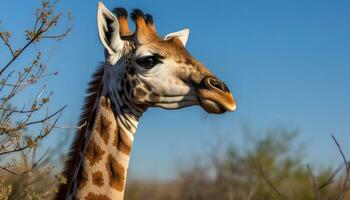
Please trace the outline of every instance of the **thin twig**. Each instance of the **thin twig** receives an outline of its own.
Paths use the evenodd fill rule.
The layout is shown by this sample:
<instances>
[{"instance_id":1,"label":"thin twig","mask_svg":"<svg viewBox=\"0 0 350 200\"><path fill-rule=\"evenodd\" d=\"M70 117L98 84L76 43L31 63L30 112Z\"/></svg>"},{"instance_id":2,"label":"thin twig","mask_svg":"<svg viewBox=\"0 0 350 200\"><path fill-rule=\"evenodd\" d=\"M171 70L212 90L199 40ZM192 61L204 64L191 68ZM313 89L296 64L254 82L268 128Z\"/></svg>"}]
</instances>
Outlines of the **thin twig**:
<instances>
[{"instance_id":1,"label":"thin twig","mask_svg":"<svg viewBox=\"0 0 350 200\"><path fill-rule=\"evenodd\" d=\"M311 179L313 187L314 195L314 199L317 200L321 200L321 197L317 181L315 177L312 172L312 171L309 165L307 165L307 169Z\"/></svg>"},{"instance_id":2,"label":"thin twig","mask_svg":"<svg viewBox=\"0 0 350 200\"><path fill-rule=\"evenodd\" d=\"M48 36L44 35L40 38L47 39L57 39L59 40L67 36L68 36L72 29L72 17L70 12L68 12L68 24L65 32L62 33L58 35L50 35Z\"/></svg>"},{"instance_id":3,"label":"thin twig","mask_svg":"<svg viewBox=\"0 0 350 200\"><path fill-rule=\"evenodd\" d=\"M0 35L1 39L5 42L4 43L7 47L11 53L12 56L15 56L14 52L10 44L7 40L3 35L3 34L0 33Z\"/></svg>"},{"instance_id":4,"label":"thin twig","mask_svg":"<svg viewBox=\"0 0 350 200\"><path fill-rule=\"evenodd\" d=\"M25 127L34 124L38 123L42 123L49 119L58 114L58 118L56 118L55 122L53 124L47 132L49 132L53 129L62 113L62 111L68 106L64 106L56 112L49 116L44 119L28 123L25 125L23 126ZM0 152L0 156L3 155L22 151L30 147L28 146L30 145L26 145L9 151ZM37 137L41 139L43 138L48 134L45 134L40 137L39 136ZM20 128L22 127L20 126L19 126Z\"/></svg>"},{"instance_id":5,"label":"thin twig","mask_svg":"<svg viewBox=\"0 0 350 200\"><path fill-rule=\"evenodd\" d=\"M27 126L34 124L41 123L42 123L46 121L56 115L62 112L67 106L66 104L65 106L64 106L60 109L54 113L49 116L44 118L44 119L39 120L30 122L24 125Z\"/></svg>"},{"instance_id":6,"label":"thin twig","mask_svg":"<svg viewBox=\"0 0 350 200\"><path fill-rule=\"evenodd\" d=\"M11 170L6 167L0 166L0 170L1 169L7 172L8 173L12 174L13 175L22 175L19 173L15 172Z\"/></svg>"},{"instance_id":7,"label":"thin twig","mask_svg":"<svg viewBox=\"0 0 350 200\"><path fill-rule=\"evenodd\" d=\"M331 135L332 138L335 143L336 144L341 155L344 163L345 165L346 174L344 180L342 184L340 182L339 187L339 193L336 199L343 199L345 193L348 189L347 187L349 180L350 167L350 163L348 162L342 149L340 145L334 135Z\"/></svg>"},{"instance_id":8,"label":"thin twig","mask_svg":"<svg viewBox=\"0 0 350 200\"><path fill-rule=\"evenodd\" d=\"M331 135L331 136L333 139L338 148L339 151L343 159L345 165L348 170L348 172L350 167L344 153L342 150L341 146L340 145L334 135Z\"/></svg>"},{"instance_id":9,"label":"thin twig","mask_svg":"<svg viewBox=\"0 0 350 200\"><path fill-rule=\"evenodd\" d=\"M270 187L279 197L281 199L287 200L288 198L281 193L274 185L269 179L266 175L259 161L254 158L253 159L253 160L259 172L262 177L267 183Z\"/></svg>"},{"instance_id":10,"label":"thin twig","mask_svg":"<svg viewBox=\"0 0 350 200\"><path fill-rule=\"evenodd\" d=\"M333 183L334 179L339 172L342 168L342 165L340 165L330 176L324 183L319 186L319 190L321 190L325 188L331 184Z\"/></svg>"},{"instance_id":11,"label":"thin twig","mask_svg":"<svg viewBox=\"0 0 350 200\"><path fill-rule=\"evenodd\" d=\"M25 49L30 46L33 42L37 40L43 32L41 29L44 25L44 22L39 29L39 30L33 38L21 49L16 53L13 57L0 71L0 77L4 71L15 61L18 56L22 54Z\"/></svg>"}]
</instances>

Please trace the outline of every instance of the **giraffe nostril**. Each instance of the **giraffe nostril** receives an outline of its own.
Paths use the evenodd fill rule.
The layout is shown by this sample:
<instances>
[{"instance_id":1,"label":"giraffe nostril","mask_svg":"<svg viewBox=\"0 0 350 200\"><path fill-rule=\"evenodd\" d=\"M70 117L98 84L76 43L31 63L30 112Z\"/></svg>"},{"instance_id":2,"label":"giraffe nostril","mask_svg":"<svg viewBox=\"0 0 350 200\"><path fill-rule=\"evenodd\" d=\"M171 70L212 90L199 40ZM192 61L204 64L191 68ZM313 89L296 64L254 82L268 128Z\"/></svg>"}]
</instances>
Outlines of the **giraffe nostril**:
<instances>
[{"instance_id":1,"label":"giraffe nostril","mask_svg":"<svg viewBox=\"0 0 350 200\"><path fill-rule=\"evenodd\" d=\"M221 81L213 78L205 78L203 82L204 82L205 87L208 89L215 88L221 91L225 92L229 92L229 90L225 84Z\"/></svg>"}]
</instances>

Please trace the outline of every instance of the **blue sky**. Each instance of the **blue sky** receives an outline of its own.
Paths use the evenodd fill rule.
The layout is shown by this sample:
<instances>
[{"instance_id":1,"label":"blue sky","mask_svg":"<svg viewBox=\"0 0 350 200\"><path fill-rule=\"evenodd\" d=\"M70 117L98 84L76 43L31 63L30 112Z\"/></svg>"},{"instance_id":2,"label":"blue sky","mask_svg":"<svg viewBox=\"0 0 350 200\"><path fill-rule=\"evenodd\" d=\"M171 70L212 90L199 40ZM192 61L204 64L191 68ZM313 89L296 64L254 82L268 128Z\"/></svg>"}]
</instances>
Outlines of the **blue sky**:
<instances>
[{"instance_id":1,"label":"blue sky","mask_svg":"<svg viewBox=\"0 0 350 200\"><path fill-rule=\"evenodd\" d=\"M191 31L187 46L192 55L201 61L226 83L234 94L239 107L236 112L218 116L209 116L198 107L194 107L175 111L169 111L158 109L150 109L141 120L133 148L130 171L134 176L164 178L171 178L176 171L177 166L189 162L193 157L204 155L219 137L228 143L232 142L239 147L245 146L241 128L243 123L249 125L254 132L255 137L261 137L264 130L278 126L301 130L298 140L306 143L307 162L327 165L342 162L339 154L329 134L334 134L339 140L350 158L350 111L350 23L350 1L313 1L309 0L281 1L204 1L198 2L181 0L177 1L145 1L107 0L103 2L111 9L120 5L129 9L138 7L153 14L158 33L162 35L188 27ZM85 91L86 85L99 62L103 61L103 49L97 37L96 18L97 1L75 1L61 1L58 8L64 11L71 10L73 15L73 30L70 36L58 44L49 44L57 47L50 63L51 70L58 70L61 74L50 82L50 87L55 93L54 106L69 105L60 123L70 123L74 125L78 118ZM29 26L33 19L32 13L38 5L32 1L4 0L5 5L0 8L1 29L10 29L13 33L14 44L19 45L24 42L21 31ZM61 137L61 133L57 133L48 140L52 145ZM2 60L7 58L0 54ZM0 49L2 55L5 49Z\"/></svg>"}]
</instances>

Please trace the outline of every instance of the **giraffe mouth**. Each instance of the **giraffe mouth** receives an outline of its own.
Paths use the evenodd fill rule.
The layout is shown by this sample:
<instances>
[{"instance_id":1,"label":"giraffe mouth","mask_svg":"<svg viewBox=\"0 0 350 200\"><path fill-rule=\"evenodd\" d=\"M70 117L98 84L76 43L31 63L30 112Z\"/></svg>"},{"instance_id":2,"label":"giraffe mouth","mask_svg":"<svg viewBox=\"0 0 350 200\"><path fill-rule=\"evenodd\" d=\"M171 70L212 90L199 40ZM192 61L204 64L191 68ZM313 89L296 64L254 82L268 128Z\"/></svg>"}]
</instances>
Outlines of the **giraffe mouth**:
<instances>
[{"instance_id":1,"label":"giraffe mouth","mask_svg":"<svg viewBox=\"0 0 350 200\"><path fill-rule=\"evenodd\" d=\"M236 110L236 104L234 99L231 93L221 94L214 93L210 91L206 90L200 90L198 96L197 96L199 104L203 109L209 113L217 114L221 114L226 112L227 111L232 111Z\"/></svg>"},{"instance_id":2,"label":"giraffe mouth","mask_svg":"<svg viewBox=\"0 0 350 200\"><path fill-rule=\"evenodd\" d=\"M197 91L197 97L199 104L203 109L209 113L220 114L224 113L227 111L235 111L236 109L236 104L235 100L233 96L226 86L225 84L218 80L213 78L204 78L201 82L201 86Z\"/></svg>"}]
</instances>

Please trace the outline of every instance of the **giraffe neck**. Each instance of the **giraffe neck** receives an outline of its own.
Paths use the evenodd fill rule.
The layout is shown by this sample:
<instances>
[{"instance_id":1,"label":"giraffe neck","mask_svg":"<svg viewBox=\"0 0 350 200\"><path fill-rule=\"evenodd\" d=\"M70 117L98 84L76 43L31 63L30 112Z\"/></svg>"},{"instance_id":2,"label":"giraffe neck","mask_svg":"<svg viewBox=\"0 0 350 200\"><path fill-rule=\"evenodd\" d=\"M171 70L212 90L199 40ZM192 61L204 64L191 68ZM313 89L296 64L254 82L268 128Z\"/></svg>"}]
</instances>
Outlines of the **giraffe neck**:
<instances>
[{"instance_id":1,"label":"giraffe neck","mask_svg":"<svg viewBox=\"0 0 350 200\"><path fill-rule=\"evenodd\" d=\"M120 74L122 69L105 65L102 85L100 89L99 97L95 104L85 136L85 142L78 167L74 177L75 181L73 192L69 195L69 199L123 199L131 148L138 123L140 117L145 110L130 103L123 91Z\"/></svg>"}]
</instances>

